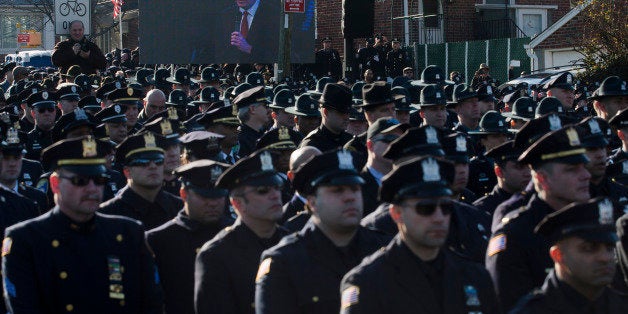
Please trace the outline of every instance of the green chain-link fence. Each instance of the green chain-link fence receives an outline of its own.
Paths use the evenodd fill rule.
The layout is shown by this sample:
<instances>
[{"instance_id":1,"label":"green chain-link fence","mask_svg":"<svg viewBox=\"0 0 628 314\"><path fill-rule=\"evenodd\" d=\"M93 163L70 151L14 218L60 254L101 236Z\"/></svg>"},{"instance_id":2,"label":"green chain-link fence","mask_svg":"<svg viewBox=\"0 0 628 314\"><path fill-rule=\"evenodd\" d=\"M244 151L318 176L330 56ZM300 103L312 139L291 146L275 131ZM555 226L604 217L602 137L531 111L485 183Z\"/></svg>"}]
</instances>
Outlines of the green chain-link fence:
<instances>
[{"instance_id":1,"label":"green chain-link fence","mask_svg":"<svg viewBox=\"0 0 628 314\"><path fill-rule=\"evenodd\" d=\"M508 81L509 66L512 60L517 60L521 63L519 67L514 67L513 72L517 78L522 71L530 72L530 64L529 59L523 46L530 42L530 38L506 38L504 39L498 39L479 41L474 41L423 45L417 44L413 47L408 47L414 51L409 51L413 58L413 63L418 74L428 65L435 65L439 66L445 70L448 76L452 71L457 71L464 74L467 83L470 83L476 71L481 63L487 63L491 69L491 76L501 82Z\"/></svg>"}]
</instances>

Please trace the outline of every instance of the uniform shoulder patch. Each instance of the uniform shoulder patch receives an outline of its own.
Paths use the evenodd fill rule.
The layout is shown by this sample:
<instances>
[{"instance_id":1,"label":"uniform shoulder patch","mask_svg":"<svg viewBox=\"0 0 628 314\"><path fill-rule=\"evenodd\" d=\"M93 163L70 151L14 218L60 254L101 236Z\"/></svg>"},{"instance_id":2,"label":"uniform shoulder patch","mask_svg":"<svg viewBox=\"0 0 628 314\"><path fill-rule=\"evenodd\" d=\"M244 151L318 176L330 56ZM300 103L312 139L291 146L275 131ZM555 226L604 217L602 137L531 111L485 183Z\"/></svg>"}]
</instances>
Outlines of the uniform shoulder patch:
<instances>
[{"instance_id":1,"label":"uniform shoulder patch","mask_svg":"<svg viewBox=\"0 0 628 314\"><path fill-rule=\"evenodd\" d=\"M264 276L269 273L272 260L272 258L265 258L260 264L256 277L256 282L257 282Z\"/></svg>"},{"instance_id":2,"label":"uniform shoulder patch","mask_svg":"<svg viewBox=\"0 0 628 314\"><path fill-rule=\"evenodd\" d=\"M9 254L12 246L12 239L9 237L5 237L2 244L2 256L5 256Z\"/></svg>"},{"instance_id":3,"label":"uniform shoulder patch","mask_svg":"<svg viewBox=\"0 0 628 314\"><path fill-rule=\"evenodd\" d=\"M360 290L359 287L353 285L343 290L341 300L341 308L344 309L349 307L359 302L359 294Z\"/></svg>"},{"instance_id":4,"label":"uniform shoulder patch","mask_svg":"<svg viewBox=\"0 0 628 314\"><path fill-rule=\"evenodd\" d=\"M48 178L42 178L37 182L36 187L39 190L45 193L49 192L48 191Z\"/></svg>"},{"instance_id":5,"label":"uniform shoulder patch","mask_svg":"<svg viewBox=\"0 0 628 314\"><path fill-rule=\"evenodd\" d=\"M488 245L487 252L488 256L492 256L506 249L507 239L505 234L500 234L491 238Z\"/></svg>"}]
</instances>

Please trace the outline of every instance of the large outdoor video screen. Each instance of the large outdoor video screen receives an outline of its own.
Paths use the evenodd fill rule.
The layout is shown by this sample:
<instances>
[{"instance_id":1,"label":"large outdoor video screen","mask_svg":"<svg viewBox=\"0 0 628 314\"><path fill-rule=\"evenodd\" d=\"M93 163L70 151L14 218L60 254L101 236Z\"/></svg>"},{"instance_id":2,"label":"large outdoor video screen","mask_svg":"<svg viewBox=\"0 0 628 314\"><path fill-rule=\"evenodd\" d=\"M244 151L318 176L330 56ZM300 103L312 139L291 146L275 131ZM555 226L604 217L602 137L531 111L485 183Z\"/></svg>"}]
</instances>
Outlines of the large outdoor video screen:
<instances>
[{"instance_id":1,"label":"large outdoor video screen","mask_svg":"<svg viewBox=\"0 0 628 314\"><path fill-rule=\"evenodd\" d=\"M280 28L287 25L281 23L283 9L281 0L207 0L203 1L187 0L178 1L166 0L139 0L139 40L141 49L140 62L147 64L199 64L222 63L273 63L278 61ZM292 63L314 63L314 30L315 26L314 15L315 5L314 0L304 0L305 13L289 13L290 53Z\"/></svg>"}]
</instances>

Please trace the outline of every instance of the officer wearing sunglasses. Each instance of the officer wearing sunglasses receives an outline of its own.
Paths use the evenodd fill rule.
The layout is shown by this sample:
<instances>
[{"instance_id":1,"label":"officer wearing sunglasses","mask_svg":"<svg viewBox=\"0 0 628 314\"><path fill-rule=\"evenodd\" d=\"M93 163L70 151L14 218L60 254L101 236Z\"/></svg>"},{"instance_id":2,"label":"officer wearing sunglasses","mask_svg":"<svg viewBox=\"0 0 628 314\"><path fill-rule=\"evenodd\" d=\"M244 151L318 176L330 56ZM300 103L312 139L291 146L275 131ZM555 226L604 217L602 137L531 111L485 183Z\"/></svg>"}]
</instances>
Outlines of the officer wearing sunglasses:
<instances>
[{"instance_id":1,"label":"officer wearing sunglasses","mask_svg":"<svg viewBox=\"0 0 628 314\"><path fill-rule=\"evenodd\" d=\"M90 136L59 141L42 152L42 160L52 168L53 172L50 178L50 185L57 205L48 213L9 228L3 243L3 272L8 310L13 313L28 312L45 312L136 313L159 312L162 307L161 291L153 260L145 243L143 227L136 221L125 218L99 214L97 210L107 181L105 162L106 145Z\"/></svg>"},{"instance_id":2,"label":"officer wearing sunglasses","mask_svg":"<svg viewBox=\"0 0 628 314\"><path fill-rule=\"evenodd\" d=\"M399 232L395 239L384 249L364 259L362 264L350 271L343 279L341 285L341 313L416 313L418 308L435 313L498 313L496 297L489 274L482 266L462 258L443 247L447 240L453 202L450 186L454 171L454 165L447 161L438 160L433 157L418 157L399 164L383 179L380 195L381 201L392 203L388 211L398 227Z\"/></svg>"},{"instance_id":3,"label":"officer wearing sunglasses","mask_svg":"<svg viewBox=\"0 0 628 314\"><path fill-rule=\"evenodd\" d=\"M195 290L194 295L196 314L214 313L252 313L255 293L255 279L261 254L265 250L277 244L282 237L289 232L276 224L282 215L281 191L283 181L276 169L276 157L268 150L260 150L241 160L221 174L216 183L216 187L229 190L230 203L239 217L234 224L222 231L203 246L197 255L195 273Z\"/></svg>"},{"instance_id":4,"label":"officer wearing sunglasses","mask_svg":"<svg viewBox=\"0 0 628 314\"><path fill-rule=\"evenodd\" d=\"M116 163L121 163L123 167L123 173L127 179L127 185L119 191L115 197L101 204L101 212L109 214L127 216L141 221L147 230L157 227L174 218L183 205L181 199L163 189L164 148L167 144L163 136L147 131L128 137L116 147L116 153L115 157Z\"/></svg>"},{"instance_id":5,"label":"officer wearing sunglasses","mask_svg":"<svg viewBox=\"0 0 628 314\"><path fill-rule=\"evenodd\" d=\"M26 101L34 118L35 126L28 134L28 138L26 144L26 153L25 158L39 160L40 158L41 151L53 143L52 138L52 128L54 127L56 115L56 104L54 95L46 91L41 91L28 97Z\"/></svg>"}]
</instances>

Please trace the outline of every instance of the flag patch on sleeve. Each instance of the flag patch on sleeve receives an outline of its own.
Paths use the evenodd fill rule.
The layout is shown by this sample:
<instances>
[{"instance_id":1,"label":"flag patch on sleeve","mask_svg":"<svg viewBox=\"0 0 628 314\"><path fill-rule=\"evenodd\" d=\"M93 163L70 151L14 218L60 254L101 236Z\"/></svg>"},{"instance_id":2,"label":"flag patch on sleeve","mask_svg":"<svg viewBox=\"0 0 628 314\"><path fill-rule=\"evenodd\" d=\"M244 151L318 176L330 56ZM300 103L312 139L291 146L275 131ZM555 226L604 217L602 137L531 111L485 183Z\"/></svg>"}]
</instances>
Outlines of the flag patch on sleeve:
<instances>
[{"instance_id":1,"label":"flag patch on sleeve","mask_svg":"<svg viewBox=\"0 0 628 314\"><path fill-rule=\"evenodd\" d=\"M355 286L349 286L349 287L345 289L342 293L341 302L341 308L344 309L354 304L357 304L359 300L359 287Z\"/></svg>"},{"instance_id":2,"label":"flag patch on sleeve","mask_svg":"<svg viewBox=\"0 0 628 314\"><path fill-rule=\"evenodd\" d=\"M487 251L488 255L488 256L492 256L506 249L506 245L507 241L506 236L505 234L499 234L499 235L492 237L490 241L489 242Z\"/></svg>"}]
</instances>

